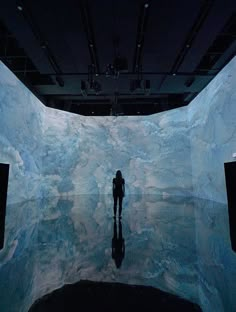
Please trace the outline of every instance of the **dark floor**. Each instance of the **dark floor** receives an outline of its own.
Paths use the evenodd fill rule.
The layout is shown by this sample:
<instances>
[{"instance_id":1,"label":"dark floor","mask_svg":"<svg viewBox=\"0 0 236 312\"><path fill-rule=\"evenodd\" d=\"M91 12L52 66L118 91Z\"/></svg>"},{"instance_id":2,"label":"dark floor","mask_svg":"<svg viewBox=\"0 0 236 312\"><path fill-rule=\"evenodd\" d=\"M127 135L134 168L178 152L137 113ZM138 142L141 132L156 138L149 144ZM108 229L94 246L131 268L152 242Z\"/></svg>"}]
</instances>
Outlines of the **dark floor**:
<instances>
[{"instance_id":1,"label":"dark floor","mask_svg":"<svg viewBox=\"0 0 236 312\"><path fill-rule=\"evenodd\" d=\"M72 285L67 285L60 289L55 291L39 300L31 307L30 312L47 312L55 311L59 312L82 311L149 311L174 311L178 312L183 311L189 312L194 311L202 311L197 305L175 296L159 290L152 287L127 285L118 283L108 283L100 282L82 281Z\"/></svg>"}]
</instances>

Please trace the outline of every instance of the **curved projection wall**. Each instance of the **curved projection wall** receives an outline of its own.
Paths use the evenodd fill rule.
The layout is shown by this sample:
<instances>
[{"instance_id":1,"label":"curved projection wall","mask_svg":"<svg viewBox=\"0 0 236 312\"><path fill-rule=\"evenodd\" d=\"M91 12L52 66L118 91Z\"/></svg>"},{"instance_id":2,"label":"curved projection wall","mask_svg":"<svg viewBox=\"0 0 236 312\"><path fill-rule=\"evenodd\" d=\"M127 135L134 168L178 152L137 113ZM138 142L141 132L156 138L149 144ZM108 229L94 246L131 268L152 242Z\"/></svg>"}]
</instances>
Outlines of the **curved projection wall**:
<instances>
[{"instance_id":1,"label":"curved projection wall","mask_svg":"<svg viewBox=\"0 0 236 312\"><path fill-rule=\"evenodd\" d=\"M40 196L40 186L42 166L42 159L41 155L42 149L42 121L43 105L0 61L0 162L10 164L10 169L8 189L8 202L17 202L22 201Z\"/></svg>"},{"instance_id":2,"label":"curved projection wall","mask_svg":"<svg viewBox=\"0 0 236 312\"><path fill-rule=\"evenodd\" d=\"M62 195L87 194L111 194L111 185L112 179L117 169L122 171L126 182L127 194L144 194L168 193L180 195L192 195L191 182L190 143L188 138L187 117L185 108L157 115L145 117L86 117L72 114L48 108L42 105L17 79L2 63L0 69L6 80L1 79L1 130L1 142L0 161L10 163L11 167L9 183L9 202L18 202L24 199Z\"/></svg>"},{"instance_id":3,"label":"curved projection wall","mask_svg":"<svg viewBox=\"0 0 236 312\"><path fill-rule=\"evenodd\" d=\"M191 149L192 176L193 188L193 195L199 197L221 202L227 202L225 181L224 174L224 162L232 161L232 154L236 152L236 56L211 82L190 104L188 109Z\"/></svg>"},{"instance_id":4,"label":"curved projection wall","mask_svg":"<svg viewBox=\"0 0 236 312\"><path fill-rule=\"evenodd\" d=\"M47 108L0 62L0 70L1 74L0 83L0 147L0 162L11 163L8 202L17 202L27 199L50 196L84 194L111 194L111 182L116 170L119 169L123 172L127 187L127 194L152 194L193 195L226 203L226 195L223 166L224 162L231 160L231 156L236 147L236 134L235 123L236 117L234 84L235 80L236 58L234 58L208 86L189 106L155 115L138 117L87 117Z\"/></svg>"},{"instance_id":5,"label":"curved projection wall","mask_svg":"<svg viewBox=\"0 0 236 312\"><path fill-rule=\"evenodd\" d=\"M48 108L44 118L44 126L43 130L44 146L43 157L44 195L73 194L112 194L112 179L117 169L121 169L126 181L127 194L142 194L171 193L181 195L191 195L191 182L190 143L187 134L187 124L185 110L168 112L170 113L146 117L86 117L69 114Z\"/></svg>"}]
</instances>

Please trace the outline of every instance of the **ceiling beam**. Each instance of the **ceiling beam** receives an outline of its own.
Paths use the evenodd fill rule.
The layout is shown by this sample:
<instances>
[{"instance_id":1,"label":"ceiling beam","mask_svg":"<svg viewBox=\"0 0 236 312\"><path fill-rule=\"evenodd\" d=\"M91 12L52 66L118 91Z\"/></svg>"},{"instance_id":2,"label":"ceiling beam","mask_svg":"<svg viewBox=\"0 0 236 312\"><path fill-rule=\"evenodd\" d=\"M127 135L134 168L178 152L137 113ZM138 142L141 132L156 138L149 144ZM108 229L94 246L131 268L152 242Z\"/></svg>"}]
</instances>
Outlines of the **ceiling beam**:
<instances>
[{"instance_id":1,"label":"ceiling beam","mask_svg":"<svg viewBox=\"0 0 236 312\"><path fill-rule=\"evenodd\" d=\"M78 72L64 73L57 74L52 72L52 73L45 74L43 75L54 76L73 76L84 77L88 76L89 73L87 72ZM161 76L165 75L169 76L173 76L172 72L144 72L146 71L142 72L143 75L154 76ZM217 71L218 73L219 69L214 69L215 73L208 73L208 69L206 68L204 73L204 69L203 68L201 73L196 73L195 76L197 77L201 77L205 76L214 77ZM122 77L131 77L135 78L136 77L136 73L130 72L124 72L119 75ZM191 72L179 72L175 75L178 77L185 76L191 76L194 74ZM99 76L102 77L102 76L106 77L106 73L104 72L105 73L100 73ZM13 71L16 72L23 72L23 70L19 70L17 71ZM5 58L0 56L0 58L4 59Z\"/></svg>"}]
</instances>

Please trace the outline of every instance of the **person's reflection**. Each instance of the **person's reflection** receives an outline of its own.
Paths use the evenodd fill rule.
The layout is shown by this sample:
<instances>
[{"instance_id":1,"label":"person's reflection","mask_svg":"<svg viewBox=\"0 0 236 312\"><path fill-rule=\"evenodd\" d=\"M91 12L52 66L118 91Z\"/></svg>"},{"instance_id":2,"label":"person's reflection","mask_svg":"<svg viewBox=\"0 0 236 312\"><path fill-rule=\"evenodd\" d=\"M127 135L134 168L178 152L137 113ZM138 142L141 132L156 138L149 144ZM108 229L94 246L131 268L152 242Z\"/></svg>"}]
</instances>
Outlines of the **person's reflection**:
<instances>
[{"instance_id":1,"label":"person's reflection","mask_svg":"<svg viewBox=\"0 0 236 312\"><path fill-rule=\"evenodd\" d=\"M114 221L114 225L112 243L112 257L114 260L117 268L120 268L125 255L125 241L122 235L122 227L121 220L119 220L119 233L117 236L117 224L115 219Z\"/></svg>"}]
</instances>

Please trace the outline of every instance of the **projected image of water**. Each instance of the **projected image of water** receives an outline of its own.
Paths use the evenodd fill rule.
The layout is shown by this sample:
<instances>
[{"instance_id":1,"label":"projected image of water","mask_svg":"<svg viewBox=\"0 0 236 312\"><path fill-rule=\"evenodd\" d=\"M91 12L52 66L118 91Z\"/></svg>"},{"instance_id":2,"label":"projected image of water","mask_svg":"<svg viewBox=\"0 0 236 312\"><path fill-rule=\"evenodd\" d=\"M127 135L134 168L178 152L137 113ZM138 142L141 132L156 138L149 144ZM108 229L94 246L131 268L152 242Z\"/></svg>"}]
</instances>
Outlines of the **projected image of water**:
<instances>
[{"instance_id":1,"label":"projected image of water","mask_svg":"<svg viewBox=\"0 0 236 312\"><path fill-rule=\"evenodd\" d=\"M121 220L113 219L113 204L111 196L104 196L95 195L64 198L51 198L38 201L29 201L21 204L7 205L5 248L0 253L0 312L23 312L28 310L36 300L66 284L72 284L82 280L110 282L137 285L151 286L186 299L199 305L203 311L236 311L236 290L235 286L236 274L236 256L231 249L229 233L227 206L223 204L199 199L179 197L172 197L164 198L156 195L134 196L125 197ZM112 248L112 243L119 236L123 238L125 250L118 266Z\"/></svg>"}]
</instances>

